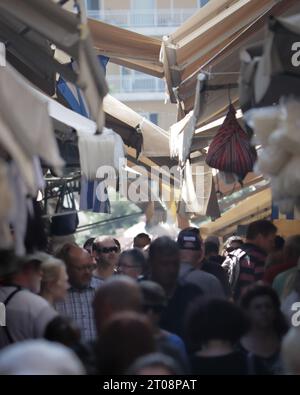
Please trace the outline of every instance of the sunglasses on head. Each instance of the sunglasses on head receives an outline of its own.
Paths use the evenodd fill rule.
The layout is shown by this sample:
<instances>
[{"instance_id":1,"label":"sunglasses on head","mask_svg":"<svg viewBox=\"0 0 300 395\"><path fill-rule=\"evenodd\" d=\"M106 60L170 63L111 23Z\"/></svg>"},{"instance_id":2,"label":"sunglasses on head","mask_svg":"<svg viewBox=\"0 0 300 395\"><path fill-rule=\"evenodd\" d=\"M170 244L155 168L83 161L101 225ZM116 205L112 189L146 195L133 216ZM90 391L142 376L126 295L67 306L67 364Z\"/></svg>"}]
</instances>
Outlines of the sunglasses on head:
<instances>
[{"instance_id":1,"label":"sunglasses on head","mask_svg":"<svg viewBox=\"0 0 300 395\"><path fill-rule=\"evenodd\" d=\"M115 247L97 247L96 250L97 252L106 254L112 252L118 253L117 252L119 251L118 247L114 246Z\"/></svg>"}]
</instances>

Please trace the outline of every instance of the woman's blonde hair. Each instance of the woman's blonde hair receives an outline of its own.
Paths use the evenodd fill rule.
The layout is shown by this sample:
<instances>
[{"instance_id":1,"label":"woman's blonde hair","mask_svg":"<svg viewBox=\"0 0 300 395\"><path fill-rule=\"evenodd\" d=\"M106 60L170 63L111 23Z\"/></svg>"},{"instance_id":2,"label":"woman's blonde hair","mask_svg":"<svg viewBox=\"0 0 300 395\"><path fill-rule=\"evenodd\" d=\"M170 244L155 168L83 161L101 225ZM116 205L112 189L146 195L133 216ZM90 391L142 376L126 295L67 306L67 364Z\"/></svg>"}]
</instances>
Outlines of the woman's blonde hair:
<instances>
[{"instance_id":1,"label":"woman's blonde hair","mask_svg":"<svg viewBox=\"0 0 300 395\"><path fill-rule=\"evenodd\" d=\"M65 268L65 263L61 260L51 256L49 256L49 258L44 261L41 266L42 273L41 290L43 290L47 284L57 281L57 280L59 276L59 272L61 268Z\"/></svg>"}]
</instances>

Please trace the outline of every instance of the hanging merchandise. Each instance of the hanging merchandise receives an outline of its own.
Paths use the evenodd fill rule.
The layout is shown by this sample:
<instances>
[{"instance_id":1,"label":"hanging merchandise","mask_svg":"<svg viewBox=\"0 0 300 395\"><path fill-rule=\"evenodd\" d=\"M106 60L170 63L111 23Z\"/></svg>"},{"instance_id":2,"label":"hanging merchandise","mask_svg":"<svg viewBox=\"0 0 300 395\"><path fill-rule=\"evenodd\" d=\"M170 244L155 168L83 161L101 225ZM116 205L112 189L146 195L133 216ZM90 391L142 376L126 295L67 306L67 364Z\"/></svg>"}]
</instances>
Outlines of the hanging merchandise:
<instances>
[{"instance_id":1,"label":"hanging merchandise","mask_svg":"<svg viewBox=\"0 0 300 395\"><path fill-rule=\"evenodd\" d=\"M85 210L91 210L95 212L110 213L110 205L108 196L107 187L110 182L116 187L117 181L117 177L122 175L121 170L125 162L125 152L123 140L117 133L110 129L104 128L101 135L92 135L80 134L78 143L80 158L81 169L82 173L80 203L80 209ZM108 181L103 179L108 174Z\"/></svg>"},{"instance_id":2,"label":"hanging merchandise","mask_svg":"<svg viewBox=\"0 0 300 395\"><path fill-rule=\"evenodd\" d=\"M8 173L8 167L6 163L3 159L0 159L0 194L1 198L0 213L0 249L8 249L12 247L13 243L12 235L11 235L9 223L9 216L11 209L14 204L14 196L9 184Z\"/></svg>"},{"instance_id":3,"label":"hanging merchandise","mask_svg":"<svg viewBox=\"0 0 300 395\"><path fill-rule=\"evenodd\" d=\"M193 215L199 215L210 216L214 219L220 217L220 212L213 181L212 170L204 162L200 162L191 164L190 160L187 160L183 171L181 194L178 206L178 213L185 217L190 217Z\"/></svg>"},{"instance_id":4,"label":"hanging merchandise","mask_svg":"<svg viewBox=\"0 0 300 395\"><path fill-rule=\"evenodd\" d=\"M279 103L280 97L288 95L293 95L299 98L300 92L300 14L296 14L288 17L284 17L280 18L270 17L267 35L263 45L263 52L258 62L254 78L254 94L253 101L256 107L268 106Z\"/></svg>"},{"instance_id":5,"label":"hanging merchandise","mask_svg":"<svg viewBox=\"0 0 300 395\"><path fill-rule=\"evenodd\" d=\"M42 217L42 209L39 202L34 199L32 199L31 203L33 208L32 212L28 213L27 225L25 239L24 241L27 254L28 253L33 253L36 251L45 251L47 247L48 242L47 237L45 230L45 224Z\"/></svg>"},{"instance_id":6,"label":"hanging merchandise","mask_svg":"<svg viewBox=\"0 0 300 395\"><path fill-rule=\"evenodd\" d=\"M61 187L55 211L55 215L51 219L51 225L50 227L51 235L59 236L63 236L75 233L76 230L79 223L79 219L76 210L75 200L74 197L74 193L71 187L67 185L66 181Z\"/></svg>"},{"instance_id":7,"label":"hanging merchandise","mask_svg":"<svg viewBox=\"0 0 300 395\"><path fill-rule=\"evenodd\" d=\"M245 119L255 131L255 143L261 145L259 152L255 170L263 174L271 180L272 194L274 202L277 204L281 212L286 214L294 210L295 207L300 207L300 179L299 175L300 161L300 136L299 132L300 122L300 100L282 98L278 106L251 110L245 113Z\"/></svg>"},{"instance_id":8,"label":"hanging merchandise","mask_svg":"<svg viewBox=\"0 0 300 395\"><path fill-rule=\"evenodd\" d=\"M241 63L239 85L239 101L241 109L244 112L254 107L255 107L254 92L254 80L257 69L258 63L262 55L263 51L263 42L250 46L241 51L240 56Z\"/></svg>"},{"instance_id":9,"label":"hanging merchandise","mask_svg":"<svg viewBox=\"0 0 300 395\"><path fill-rule=\"evenodd\" d=\"M252 171L256 158L256 153L255 148L251 146L250 139L247 133L242 128L238 122L235 115L236 112L234 106L230 104L227 115L223 123L210 145L209 148L206 159L206 163L211 167L226 173L232 173L238 176L239 180L243 180L248 172Z\"/></svg>"},{"instance_id":10,"label":"hanging merchandise","mask_svg":"<svg viewBox=\"0 0 300 395\"><path fill-rule=\"evenodd\" d=\"M194 115L194 111L190 111L182 120L172 125L170 129L170 155L172 158L177 157L179 162L180 167L184 165L190 153L192 139L194 132L196 123L196 119Z\"/></svg>"},{"instance_id":11,"label":"hanging merchandise","mask_svg":"<svg viewBox=\"0 0 300 395\"><path fill-rule=\"evenodd\" d=\"M80 210L91 211L98 213L102 213L111 214L111 208L106 185L105 180L99 181L101 180L89 180L83 175L81 179L80 204Z\"/></svg>"},{"instance_id":12,"label":"hanging merchandise","mask_svg":"<svg viewBox=\"0 0 300 395\"><path fill-rule=\"evenodd\" d=\"M22 158L17 152L12 156L16 162L20 162L20 169L24 174L24 178L30 182L30 173L26 175L26 169L23 169L23 161L25 166L27 161L31 161L32 156L38 156L48 165L54 168L59 174L64 163L60 156L56 142L52 123L48 113L48 107L47 102L38 95L28 84L28 83L14 68L7 64L6 67L0 67L0 94L1 116L1 124L8 130L11 137L22 152ZM1 133L1 139L2 143L9 153L11 149L7 147L9 140L5 138L3 133Z\"/></svg>"},{"instance_id":13,"label":"hanging merchandise","mask_svg":"<svg viewBox=\"0 0 300 395\"><path fill-rule=\"evenodd\" d=\"M104 128L101 135L94 135L80 134L78 144L79 148L81 168L82 172L88 180L93 180L97 178L97 172L99 168L106 166L118 171L120 166L124 163L125 157L125 153L123 141L121 137L111 129Z\"/></svg>"}]
</instances>

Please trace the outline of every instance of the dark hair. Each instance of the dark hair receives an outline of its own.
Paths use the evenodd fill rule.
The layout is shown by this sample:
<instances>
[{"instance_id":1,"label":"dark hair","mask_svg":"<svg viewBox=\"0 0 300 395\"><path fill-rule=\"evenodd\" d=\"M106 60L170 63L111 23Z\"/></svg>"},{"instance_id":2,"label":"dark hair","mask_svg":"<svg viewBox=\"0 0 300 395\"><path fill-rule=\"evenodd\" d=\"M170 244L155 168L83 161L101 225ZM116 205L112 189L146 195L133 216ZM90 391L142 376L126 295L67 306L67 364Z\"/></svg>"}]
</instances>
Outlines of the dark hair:
<instances>
[{"instance_id":1,"label":"dark hair","mask_svg":"<svg viewBox=\"0 0 300 395\"><path fill-rule=\"evenodd\" d=\"M219 249L217 244L213 242L209 241L206 241L204 244L205 251L205 255L212 253L216 253L217 254L219 253Z\"/></svg>"},{"instance_id":2,"label":"dark hair","mask_svg":"<svg viewBox=\"0 0 300 395\"><path fill-rule=\"evenodd\" d=\"M274 242L275 246L275 250L277 251L281 251L284 247L285 243L285 239L282 236L276 235Z\"/></svg>"},{"instance_id":3,"label":"dark hair","mask_svg":"<svg viewBox=\"0 0 300 395\"><path fill-rule=\"evenodd\" d=\"M150 245L149 252L149 259L150 261L154 259L157 255L175 255L179 254L179 248L176 242L167 236L162 236L153 241Z\"/></svg>"},{"instance_id":4,"label":"dark hair","mask_svg":"<svg viewBox=\"0 0 300 395\"><path fill-rule=\"evenodd\" d=\"M271 222L267 220L260 220L253 222L248 225L246 234L246 238L250 240L254 240L259 234L263 235L265 237L273 233L276 233L277 229L275 225Z\"/></svg>"},{"instance_id":5,"label":"dark hair","mask_svg":"<svg viewBox=\"0 0 300 395\"><path fill-rule=\"evenodd\" d=\"M299 234L297 235L291 236L287 239L285 244L284 253L288 258L293 260L296 261L300 258L300 236Z\"/></svg>"},{"instance_id":6,"label":"dark hair","mask_svg":"<svg viewBox=\"0 0 300 395\"><path fill-rule=\"evenodd\" d=\"M189 310L186 322L186 333L190 351L193 352L200 350L205 343L211 340L221 340L228 341L233 345L246 333L249 327L249 323L244 313L239 307L228 301L220 299L205 299L201 298L193 302L193 306Z\"/></svg>"},{"instance_id":7,"label":"dark hair","mask_svg":"<svg viewBox=\"0 0 300 395\"><path fill-rule=\"evenodd\" d=\"M276 292L268 285L257 283L246 288L240 300L240 305L243 310L248 310L253 300L258 297L269 296L272 301L273 305L275 309L276 315L274 323L274 328L279 336L283 336L288 330L288 325L284 316L280 309L280 300Z\"/></svg>"},{"instance_id":8,"label":"dark hair","mask_svg":"<svg viewBox=\"0 0 300 395\"><path fill-rule=\"evenodd\" d=\"M121 253L119 257L119 262L121 261L122 257L129 256L134 262L137 266L141 267L143 275L144 274L146 274L148 270L147 269L147 261L144 255L139 249L134 248L132 249L126 250Z\"/></svg>"},{"instance_id":9,"label":"dark hair","mask_svg":"<svg viewBox=\"0 0 300 395\"><path fill-rule=\"evenodd\" d=\"M160 313L161 313L166 306L167 304L167 299L166 294L164 290L158 283L151 281L145 280L147 281L140 281L139 284L143 297L143 305L144 311L147 311L147 309L152 308L155 312Z\"/></svg>"},{"instance_id":10,"label":"dark hair","mask_svg":"<svg viewBox=\"0 0 300 395\"><path fill-rule=\"evenodd\" d=\"M93 245L95 238L96 237L92 237L88 239L87 239L84 244L83 247L84 249L88 250L90 248L92 250Z\"/></svg>"},{"instance_id":11,"label":"dark hair","mask_svg":"<svg viewBox=\"0 0 300 395\"><path fill-rule=\"evenodd\" d=\"M98 365L99 373L111 375L120 374L124 374L129 367L137 358L155 352L155 343L153 330L151 325L145 316L132 312L127 311L113 316L103 327L98 343L99 354Z\"/></svg>"},{"instance_id":12,"label":"dark hair","mask_svg":"<svg viewBox=\"0 0 300 395\"><path fill-rule=\"evenodd\" d=\"M134 237L134 240L140 238L146 238L151 241L151 239L149 235L145 233L140 233Z\"/></svg>"},{"instance_id":13,"label":"dark hair","mask_svg":"<svg viewBox=\"0 0 300 395\"><path fill-rule=\"evenodd\" d=\"M45 330L44 337L47 340L61 343L68 347L74 347L78 345L80 341L80 331L68 317L57 316L52 320L50 322L47 326Z\"/></svg>"},{"instance_id":14,"label":"dark hair","mask_svg":"<svg viewBox=\"0 0 300 395\"><path fill-rule=\"evenodd\" d=\"M114 241L119 250L120 252L121 250L121 245L119 241L115 238L113 238Z\"/></svg>"}]
</instances>

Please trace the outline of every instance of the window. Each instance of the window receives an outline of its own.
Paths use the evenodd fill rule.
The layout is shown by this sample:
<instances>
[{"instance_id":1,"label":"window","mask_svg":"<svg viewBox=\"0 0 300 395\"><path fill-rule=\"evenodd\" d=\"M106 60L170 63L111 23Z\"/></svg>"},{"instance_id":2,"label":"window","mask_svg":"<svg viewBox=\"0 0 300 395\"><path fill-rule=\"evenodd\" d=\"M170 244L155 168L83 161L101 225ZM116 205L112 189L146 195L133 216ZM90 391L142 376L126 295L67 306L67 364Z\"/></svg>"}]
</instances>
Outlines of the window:
<instances>
[{"instance_id":1,"label":"window","mask_svg":"<svg viewBox=\"0 0 300 395\"><path fill-rule=\"evenodd\" d=\"M141 112L139 112L140 115L147 119L151 122L157 125L158 125L158 113Z\"/></svg>"},{"instance_id":2,"label":"window","mask_svg":"<svg viewBox=\"0 0 300 395\"><path fill-rule=\"evenodd\" d=\"M150 113L150 121L155 124L158 125L158 114L156 113Z\"/></svg>"},{"instance_id":3,"label":"window","mask_svg":"<svg viewBox=\"0 0 300 395\"><path fill-rule=\"evenodd\" d=\"M209 0L198 0L198 6L201 7L202 7L207 4Z\"/></svg>"},{"instance_id":4,"label":"window","mask_svg":"<svg viewBox=\"0 0 300 395\"><path fill-rule=\"evenodd\" d=\"M150 10L155 8L155 0L132 0L132 7L130 7L134 10Z\"/></svg>"},{"instance_id":5,"label":"window","mask_svg":"<svg viewBox=\"0 0 300 395\"><path fill-rule=\"evenodd\" d=\"M156 4L155 5L155 0L132 0L131 3L131 24L134 26L138 26L142 27L153 26L154 24L154 16Z\"/></svg>"},{"instance_id":6,"label":"window","mask_svg":"<svg viewBox=\"0 0 300 395\"><path fill-rule=\"evenodd\" d=\"M86 6L87 10L95 11L100 9L101 7L100 0L86 0Z\"/></svg>"}]
</instances>

